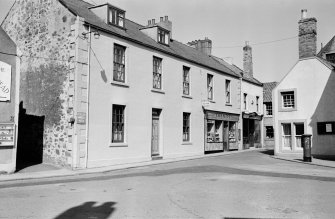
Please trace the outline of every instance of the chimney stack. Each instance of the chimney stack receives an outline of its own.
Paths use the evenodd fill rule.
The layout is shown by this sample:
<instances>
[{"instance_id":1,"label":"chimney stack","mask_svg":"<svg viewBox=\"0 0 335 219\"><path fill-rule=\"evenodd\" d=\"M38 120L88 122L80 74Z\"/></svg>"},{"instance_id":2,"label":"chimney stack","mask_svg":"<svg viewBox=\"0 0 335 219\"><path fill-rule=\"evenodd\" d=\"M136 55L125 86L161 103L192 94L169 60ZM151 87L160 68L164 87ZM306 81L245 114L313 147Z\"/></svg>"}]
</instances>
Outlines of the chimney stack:
<instances>
[{"instance_id":1,"label":"chimney stack","mask_svg":"<svg viewBox=\"0 0 335 219\"><path fill-rule=\"evenodd\" d=\"M252 50L251 46L250 46L248 41L245 41L246 45L243 48L243 69L245 74L247 74L251 77L253 77L253 67L252 54Z\"/></svg>"},{"instance_id":2,"label":"chimney stack","mask_svg":"<svg viewBox=\"0 0 335 219\"><path fill-rule=\"evenodd\" d=\"M317 22L316 18L307 18L307 11L308 10L305 9L301 10L301 20L298 22L299 26L299 59L305 58L312 57L316 55L317 47Z\"/></svg>"},{"instance_id":3,"label":"chimney stack","mask_svg":"<svg viewBox=\"0 0 335 219\"><path fill-rule=\"evenodd\" d=\"M212 49L212 41L206 37L205 38L204 40L197 40L190 42L186 43L190 46L208 55L211 55Z\"/></svg>"}]
</instances>

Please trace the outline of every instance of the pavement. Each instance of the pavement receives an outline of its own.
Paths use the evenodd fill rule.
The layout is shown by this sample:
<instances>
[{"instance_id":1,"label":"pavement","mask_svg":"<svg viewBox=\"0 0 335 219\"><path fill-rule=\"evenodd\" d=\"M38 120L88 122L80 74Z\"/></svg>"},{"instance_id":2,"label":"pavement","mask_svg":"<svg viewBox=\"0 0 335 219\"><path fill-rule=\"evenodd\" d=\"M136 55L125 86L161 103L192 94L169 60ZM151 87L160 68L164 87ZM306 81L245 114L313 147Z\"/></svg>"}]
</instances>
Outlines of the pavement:
<instances>
[{"instance_id":1,"label":"pavement","mask_svg":"<svg viewBox=\"0 0 335 219\"><path fill-rule=\"evenodd\" d=\"M251 148L247 150L235 151L231 151L220 153L202 155L196 156L192 156L177 158L173 158L158 160L152 160L144 162L135 163L109 166L96 168L81 169L73 170L64 168L56 167L52 165L48 164L40 164L25 168L13 174L4 174L0 175L0 182L22 181L34 179L43 179L59 177L76 176L80 176L92 174L105 173L118 170L147 166L176 162L188 160L199 159L208 157L225 156L233 154L254 151L265 151L268 155L274 159L287 160L285 161L301 163L308 165L312 165L333 168L335 168L335 161L312 158L312 162L304 162L301 155L282 155L278 156L273 154L273 150L262 149L258 148Z\"/></svg>"}]
</instances>

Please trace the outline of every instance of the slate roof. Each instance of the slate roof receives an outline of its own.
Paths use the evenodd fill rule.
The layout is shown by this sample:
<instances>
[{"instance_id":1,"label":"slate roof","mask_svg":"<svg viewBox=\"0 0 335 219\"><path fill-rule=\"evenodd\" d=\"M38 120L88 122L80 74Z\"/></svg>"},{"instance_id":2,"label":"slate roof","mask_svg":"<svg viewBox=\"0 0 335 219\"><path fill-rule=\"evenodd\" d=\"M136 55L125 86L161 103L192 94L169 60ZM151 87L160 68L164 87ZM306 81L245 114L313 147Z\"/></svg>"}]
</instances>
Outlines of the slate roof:
<instances>
[{"instance_id":1,"label":"slate roof","mask_svg":"<svg viewBox=\"0 0 335 219\"><path fill-rule=\"evenodd\" d=\"M321 49L317 56L322 57L323 57L323 54L333 51L335 51L335 36L322 48Z\"/></svg>"},{"instance_id":2,"label":"slate roof","mask_svg":"<svg viewBox=\"0 0 335 219\"><path fill-rule=\"evenodd\" d=\"M81 0L59 0L64 6L74 14L84 18L85 22L95 27L95 28L125 39L147 47L173 56L211 69L220 72L224 74L228 74L235 77L239 77L241 76L230 69L230 68L217 62L215 59L193 48L175 40L174 39L170 41L169 46L162 45L151 38L141 31L140 29L146 27L132 21L128 19L125 19L125 26L126 30L116 27L107 24L88 8L95 6L91 4Z\"/></svg>"},{"instance_id":3,"label":"slate roof","mask_svg":"<svg viewBox=\"0 0 335 219\"><path fill-rule=\"evenodd\" d=\"M265 82L267 83L263 83L263 102L272 102L272 91L276 86L279 83L277 82Z\"/></svg>"},{"instance_id":4,"label":"slate roof","mask_svg":"<svg viewBox=\"0 0 335 219\"><path fill-rule=\"evenodd\" d=\"M250 76L251 75L245 74L244 75L243 70L238 67L234 64L230 64L225 61L222 59L218 57L212 56L215 60L217 60L220 64L224 65L229 68L241 77L243 78L241 79L257 85L262 86L263 86L263 84L255 78Z\"/></svg>"}]
</instances>

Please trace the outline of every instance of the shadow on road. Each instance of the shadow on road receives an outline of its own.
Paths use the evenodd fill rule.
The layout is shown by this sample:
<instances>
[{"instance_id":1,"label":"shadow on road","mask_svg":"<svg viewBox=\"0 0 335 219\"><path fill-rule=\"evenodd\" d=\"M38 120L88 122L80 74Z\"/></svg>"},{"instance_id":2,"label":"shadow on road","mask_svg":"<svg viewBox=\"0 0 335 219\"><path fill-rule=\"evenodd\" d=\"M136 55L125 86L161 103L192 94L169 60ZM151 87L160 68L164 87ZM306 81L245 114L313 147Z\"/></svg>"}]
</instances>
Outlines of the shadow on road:
<instances>
[{"instance_id":1,"label":"shadow on road","mask_svg":"<svg viewBox=\"0 0 335 219\"><path fill-rule=\"evenodd\" d=\"M116 210L113 206L117 203L115 202L106 202L100 205L95 206L96 202L86 202L78 206L73 207L67 210L54 218L55 219L81 219L85 218L96 219L106 219Z\"/></svg>"},{"instance_id":2,"label":"shadow on road","mask_svg":"<svg viewBox=\"0 0 335 219\"><path fill-rule=\"evenodd\" d=\"M261 153L268 155L274 155L274 150L272 149L268 149L259 151Z\"/></svg>"}]
</instances>

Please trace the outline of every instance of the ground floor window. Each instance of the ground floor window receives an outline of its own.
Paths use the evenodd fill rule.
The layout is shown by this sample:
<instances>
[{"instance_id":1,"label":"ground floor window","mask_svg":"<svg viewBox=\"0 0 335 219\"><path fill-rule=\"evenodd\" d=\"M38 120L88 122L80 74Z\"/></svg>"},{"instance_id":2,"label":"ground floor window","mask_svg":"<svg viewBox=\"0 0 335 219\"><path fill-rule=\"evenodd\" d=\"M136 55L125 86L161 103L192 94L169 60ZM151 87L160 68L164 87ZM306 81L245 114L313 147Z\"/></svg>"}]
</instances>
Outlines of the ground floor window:
<instances>
[{"instance_id":1,"label":"ground floor window","mask_svg":"<svg viewBox=\"0 0 335 219\"><path fill-rule=\"evenodd\" d=\"M268 139L269 140L274 138L274 131L273 126L266 126L265 129L266 135L266 139Z\"/></svg>"},{"instance_id":2,"label":"ground floor window","mask_svg":"<svg viewBox=\"0 0 335 219\"><path fill-rule=\"evenodd\" d=\"M289 123L283 123L282 126L282 146L288 148L292 148L292 139L291 124Z\"/></svg>"},{"instance_id":3,"label":"ground floor window","mask_svg":"<svg viewBox=\"0 0 335 219\"><path fill-rule=\"evenodd\" d=\"M190 113L183 113L183 141L186 142L190 141Z\"/></svg>"},{"instance_id":4,"label":"ground floor window","mask_svg":"<svg viewBox=\"0 0 335 219\"><path fill-rule=\"evenodd\" d=\"M304 124L302 123L295 123L295 143L297 148L301 148L301 137L304 133Z\"/></svg>"},{"instance_id":5,"label":"ground floor window","mask_svg":"<svg viewBox=\"0 0 335 219\"><path fill-rule=\"evenodd\" d=\"M112 142L115 143L120 142L124 142L124 114L125 106L121 105L113 105L112 114Z\"/></svg>"},{"instance_id":6,"label":"ground floor window","mask_svg":"<svg viewBox=\"0 0 335 219\"><path fill-rule=\"evenodd\" d=\"M207 120L207 142L222 142L222 129L223 121L217 120Z\"/></svg>"},{"instance_id":7,"label":"ground floor window","mask_svg":"<svg viewBox=\"0 0 335 219\"><path fill-rule=\"evenodd\" d=\"M236 122L229 122L229 131L228 133L229 143L236 143Z\"/></svg>"}]
</instances>

